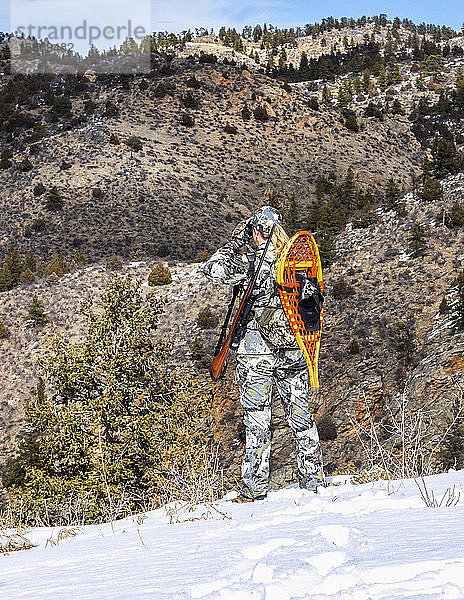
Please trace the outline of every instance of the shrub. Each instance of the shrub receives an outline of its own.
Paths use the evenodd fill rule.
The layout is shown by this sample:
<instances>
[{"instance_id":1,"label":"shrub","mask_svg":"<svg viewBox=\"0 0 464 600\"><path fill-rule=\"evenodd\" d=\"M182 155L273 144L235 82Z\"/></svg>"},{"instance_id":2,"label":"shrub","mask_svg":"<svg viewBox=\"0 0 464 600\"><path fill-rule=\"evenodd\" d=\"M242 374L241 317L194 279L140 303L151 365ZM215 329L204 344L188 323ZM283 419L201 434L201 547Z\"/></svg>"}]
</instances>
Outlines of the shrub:
<instances>
[{"instance_id":1,"label":"shrub","mask_svg":"<svg viewBox=\"0 0 464 600\"><path fill-rule=\"evenodd\" d=\"M443 189L439 181L435 180L429 176L426 176L422 189L420 193L421 198L426 201L431 201L441 199L443 195Z\"/></svg>"},{"instance_id":2,"label":"shrub","mask_svg":"<svg viewBox=\"0 0 464 600\"><path fill-rule=\"evenodd\" d=\"M372 210L361 213L357 218L353 219L352 224L353 228L366 228L378 222L379 218L377 213Z\"/></svg>"},{"instance_id":3,"label":"shrub","mask_svg":"<svg viewBox=\"0 0 464 600\"><path fill-rule=\"evenodd\" d=\"M103 117L108 117L106 118L114 117L119 115L119 110L117 106L112 102L108 99L105 105L105 110L103 114Z\"/></svg>"},{"instance_id":4,"label":"shrub","mask_svg":"<svg viewBox=\"0 0 464 600\"><path fill-rule=\"evenodd\" d=\"M358 341L356 339L352 339L350 342L349 347L349 351L350 355L356 355L360 353L360 349Z\"/></svg>"},{"instance_id":5,"label":"shrub","mask_svg":"<svg viewBox=\"0 0 464 600\"><path fill-rule=\"evenodd\" d=\"M19 283L22 285L28 285L32 283L36 280L36 275L34 271L33 271L28 267L26 267L22 272L20 276Z\"/></svg>"},{"instance_id":6,"label":"shrub","mask_svg":"<svg viewBox=\"0 0 464 600\"><path fill-rule=\"evenodd\" d=\"M243 120L247 121L251 119L252 113L248 107L248 106L246 103L244 107L243 107L241 112Z\"/></svg>"},{"instance_id":7,"label":"shrub","mask_svg":"<svg viewBox=\"0 0 464 600\"><path fill-rule=\"evenodd\" d=\"M40 182L34 186L33 191L35 197L38 197L44 194L46 190L45 186Z\"/></svg>"},{"instance_id":8,"label":"shrub","mask_svg":"<svg viewBox=\"0 0 464 600\"><path fill-rule=\"evenodd\" d=\"M269 116L265 105L259 104L254 110L254 116L256 120L264 122L268 120Z\"/></svg>"},{"instance_id":9,"label":"shrub","mask_svg":"<svg viewBox=\"0 0 464 600\"><path fill-rule=\"evenodd\" d=\"M200 86L200 82L196 79L195 75L192 75L187 81L187 86L193 88L198 89Z\"/></svg>"},{"instance_id":10,"label":"shrub","mask_svg":"<svg viewBox=\"0 0 464 600\"><path fill-rule=\"evenodd\" d=\"M460 202L456 200L453 204L450 212L448 222L451 227L459 227L464 225L464 206Z\"/></svg>"},{"instance_id":11,"label":"shrub","mask_svg":"<svg viewBox=\"0 0 464 600\"><path fill-rule=\"evenodd\" d=\"M20 171L25 172L32 170L33 166L31 162L28 158L26 158L21 162L19 167Z\"/></svg>"},{"instance_id":12,"label":"shrub","mask_svg":"<svg viewBox=\"0 0 464 600\"><path fill-rule=\"evenodd\" d=\"M211 253L206 250L200 250L197 254L194 259L194 262L198 263L206 261L211 257Z\"/></svg>"},{"instance_id":13,"label":"shrub","mask_svg":"<svg viewBox=\"0 0 464 600\"><path fill-rule=\"evenodd\" d=\"M122 260L117 255L113 254L107 259L106 264L106 268L110 271L116 271L122 268Z\"/></svg>"},{"instance_id":14,"label":"shrub","mask_svg":"<svg viewBox=\"0 0 464 600\"><path fill-rule=\"evenodd\" d=\"M199 101L197 97L189 90L186 94L181 97L181 99L183 103L186 108L198 108L199 104Z\"/></svg>"},{"instance_id":15,"label":"shrub","mask_svg":"<svg viewBox=\"0 0 464 600\"><path fill-rule=\"evenodd\" d=\"M32 229L37 232L41 232L45 230L46 228L46 221L41 218L37 218L39 219L35 219L32 223L31 228Z\"/></svg>"},{"instance_id":16,"label":"shrub","mask_svg":"<svg viewBox=\"0 0 464 600\"><path fill-rule=\"evenodd\" d=\"M320 110L319 109L319 103L317 98L315 97L310 97L308 101L308 107L313 110L316 111Z\"/></svg>"},{"instance_id":17,"label":"shrub","mask_svg":"<svg viewBox=\"0 0 464 600\"><path fill-rule=\"evenodd\" d=\"M211 360L204 346L203 340L197 336L189 345L192 359L195 361L196 368L201 369L209 369Z\"/></svg>"},{"instance_id":18,"label":"shrub","mask_svg":"<svg viewBox=\"0 0 464 600\"><path fill-rule=\"evenodd\" d=\"M54 212L61 211L64 205L64 201L61 195L54 185L48 192L45 198L44 205L44 209Z\"/></svg>"},{"instance_id":19,"label":"shrub","mask_svg":"<svg viewBox=\"0 0 464 600\"><path fill-rule=\"evenodd\" d=\"M231 126L228 122L224 127L224 131L229 134L237 134L238 131L236 126L232 125Z\"/></svg>"},{"instance_id":20,"label":"shrub","mask_svg":"<svg viewBox=\"0 0 464 600\"><path fill-rule=\"evenodd\" d=\"M157 85L154 90L154 96L157 98L163 98L167 93L167 88L163 81L160 81Z\"/></svg>"},{"instance_id":21,"label":"shrub","mask_svg":"<svg viewBox=\"0 0 464 600\"><path fill-rule=\"evenodd\" d=\"M103 196L103 191L98 187L92 189L92 197L98 199L102 198Z\"/></svg>"},{"instance_id":22,"label":"shrub","mask_svg":"<svg viewBox=\"0 0 464 600\"><path fill-rule=\"evenodd\" d=\"M118 136L114 132L110 134L109 142L115 145L119 145L120 144L120 140Z\"/></svg>"},{"instance_id":23,"label":"shrub","mask_svg":"<svg viewBox=\"0 0 464 600\"><path fill-rule=\"evenodd\" d=\"M24 262L15 248L10 248L7 252L1 269L0 270L0 291L7 291L12 289L19 283L21 274L25 267Z\"/></svg>"},{"instance_id":24,"label":"shrub","mask_svg":"<svg viewBox=\"0 0 464 600\"><path fill-rule=\"evenodd\" d=\"M337 281L333 285L332 294L335 299L340 300L346 298L355 294L355 290L353 286L352 286L346 281L344 276Z\"/></svg>"},{"instance_id":25,"label":"shrub","mask_svg":"<svg viewBox=\"0 0 464 600\"><path fill-rule=\"evenodd\" d=\"M197 317L196 321L198 326L202 329L214 329L218 325L219 319L212 311L209 303L205 308L200 311Z\"/></svg>"},{"instance_id":26,"label":"shrub","mask_svg":"<svg viewBox=\"0 0 464 600\"><path fill-rule=\"evenodd\" d=\"M353 131L358 132L360 128L355 114L348 114L345 118L345 126L349 129Z\"/></svg>"},{"instance_id":27,"label":"shrub","mask_svg":"<svg viewBox=\"0 0 464 600\"><path fill-rule=\"evenodd\" d=\"M205 63L209 63L213 64L217 62L217 57L213 54L204 53L202 52L199 57L199 62L200 64Z\"/></svg>"},{"instance_id":28,"label":"shrub","mask_svg":"<svg viewBox=\"0 0 464 600\"><path fill-rule=\"evenodd\" d=\"M403 360L405 365L407 366L411 364L415 349L414 334L411 325L403 322L399 322L395 324L393 331L395 347L399 357Z\"/></svg>"},{"instance_id":29,"label":"shrub","mask_svg":"<svg viewBox=\"0 0 464 600\"><path fill-rule=\"evenodd\" d=\"M3 340L9 338L11 334L10 330L6 327L2 321L0 321L0 340Z\"/></svg>"},{"instance_id":30,"label":"shrub","mask_svg":"<svg viewBox=\"0 0 464 600\"><path fill-rule=\"evenodd\" d=\"M440 303L439 308L439 312L441 315L445 314L449 312L450 308L447 301L446 297L443 297L442 301Z\"/></svg>"},{"instance_id":31,"label":"shrub","mask_svg":"<svg viewBox=\"0 0 464 600\"><path fill-rule=\"evenodd\" d=\"M136 136L130 136L123 142L133 150L137 152L143 149L143 144L141 140Z\"/></svg>"},{"instance_id":32,"label":"shrub","mask_svg":"<svg viewBox=\"0 0 464 600\"><path fill-rule=\"evenodd\" d=\"M49 276L54 273L57 277L61 277L72 269L66 258L61 254L57 254L46 266L44 270L44 275Z\"/></svg>"},{"instance_id":33,"label":"shrub","mask_svg":"<svg viewBox=\"0 0 464 600\"><path fill-rule=\"evenodd\" d=\"M189 113L187 112L183 112L181 116L181 121L182 125L189 127L193 127L195 124L195 120L193 116Z\"/></svg>"},{"instance_id":34,"label":"shrub","mask_svg":"<svg viewBox=\"0 0 464 600\"><path fill-rule=\"evenodd\" d=\"M375 117L380 119L383 120L383 112L380 102L378 105L370 101L366 108L364 112L364 116L367 117Z\"/></svg>"},{"instance_id":35,"label":"shrub","mask_svg":"<svg viewBox=\"0 0 464 600\"><path fill-rule=\"evenodd\" d=\"M189 466L197 473L201 470L210 434L209 399L196 378L169 370L166 364L170 344L152 338L162 306L152 293L142 297L139 282L112 276L102 297L102 314L96 314L90 300L82 304L81 312L86 320L86 330L83 339L75 345L67 343L60 334L55 337L46 356L35 396L26 406L27 425L30 432L28 440L22 443L4 479L8 486L10 511L15 519L25 525L52 525L94 523L119 518L158 506L171 482L170 472ZM54 394L47 398L44 381Z\"/></svg>"},{"instance_id":36,"label":"shrub","mask_svg":"<svg viewBox=\"0 0 464 600\"><path fill-rule=\"evenodd\" d=\"M170 250L167 244L165 243L161 243L158 248L156 252L157 256L164 258L170 255Z\"/></svg>"},{"instance_id":37,"label":"shrub","mask_svg":"<svg viewBox=\"0 0 464 600\"><path fill-rule=\"evenodd\" d=\"M158 264L154 266L148 277L148 284L153 287L169 284L172 282L171 272L170 272L169 268L162 263L158 263Z\"/></svg>"},{"instance_id":38,"label":"shrub","mask_svg":"<svg viewBox=\"0 0 464 600\"><path fill-rule=\"evenodd\" d=\"M72 163L68 161L64 160L63 160L60 166L60 170L67 170L71 168L72 167Z\"/></svg>"}]
</instances>

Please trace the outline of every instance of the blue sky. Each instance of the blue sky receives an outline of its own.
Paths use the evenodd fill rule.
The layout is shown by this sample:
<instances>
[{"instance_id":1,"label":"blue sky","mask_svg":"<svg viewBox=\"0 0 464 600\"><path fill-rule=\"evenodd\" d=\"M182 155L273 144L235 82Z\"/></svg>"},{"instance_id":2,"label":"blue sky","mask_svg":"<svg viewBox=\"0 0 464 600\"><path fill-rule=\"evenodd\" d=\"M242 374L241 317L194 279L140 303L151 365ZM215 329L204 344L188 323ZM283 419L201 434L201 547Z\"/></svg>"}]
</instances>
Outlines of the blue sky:
<instances>
[{"instance_id":1,"label":"blue sky","mask_svg":"<svg viewBox=\"0 0 464 600\"><path fill-rule=\"evenodd\" d=\"M279 0L264 0L252 2L241 0L196 0L195 2L182 0L151 0L152 12L152 29L180 31L184 28L199 26L212 27L216 29L221 25L241 27L245 24L270 23L280 26L295 26L318 21L327 16L339 17L344 16L357 18L363 15L387 14L389 18L396 16L409 18L418 23L422 21L449 26L460 31L464 18L463 1L451 0L444 2L425 0L419 2L410 0L389 2L379 0L374 2L365 0L313 1L296 0L287 2ZM10 0L0 0L0 30L10 30ZM61 0L64 11L67 3L72 0ZM127 0L129 7L132 0ZM99 5L97 0L93 6ZM32 4L36 0L29 0Z\"/></svg>"}]
</instances>

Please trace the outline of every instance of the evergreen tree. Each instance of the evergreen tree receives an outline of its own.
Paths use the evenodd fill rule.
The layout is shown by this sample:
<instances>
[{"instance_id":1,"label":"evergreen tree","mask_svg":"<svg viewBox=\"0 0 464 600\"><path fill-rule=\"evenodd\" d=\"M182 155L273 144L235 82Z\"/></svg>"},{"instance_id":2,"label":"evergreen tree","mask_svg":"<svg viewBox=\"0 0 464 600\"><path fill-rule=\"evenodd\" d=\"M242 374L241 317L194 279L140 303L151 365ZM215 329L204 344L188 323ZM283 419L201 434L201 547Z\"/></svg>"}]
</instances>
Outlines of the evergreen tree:
<instances>
[{"instance_id":1,"label":"evergreen tree","mask_svg":"<svg viewBox=\"0 0 464 600\"><path fill-rule=\"evenodd\" d=\"M431 56L426 56L424 60L421 65L421 74L425 77L429 76L433 78L433 80L439 83L444 81L446 78L445 73L447 70L443 56L439 55L429 55Z\"/></svg>"},{"instance_id":2,"label":"evergreen tree","mask_svg":"<svg viewBox=\"0 0 464 600\"><path fill-rule=\"evenodd\" d=\"M363 74L363 81L362 79L363 86L363 90L364 92L368 92L369 84L370 86L371 80L370 75L368 71L365 71Z\"/></svg>"},{"instance_id":3,"label":"evergreen tree","mask_svg":"<svg viewBox=\"0 0 464 600\"><path fill-rule=\"evenodd\" d=\"M384 190L386 204L389 208L393 208L396 204L398 200L402 197L402 191L400 187L393 177L390 177L385 185L385 192Z\"/></svg>"},{"instance_id":4,"label":"evergreen tree","mask_svg":"<svg viewBox=\"0 0 464 600\"><path fill-rule=\"evenodd\" d=\"M290 237L296 233L297 231L301 230L300 209L299 204L293 193L289 199L288 208L284 212L283 216L284 218L284 228L287 233Z\"/></svg>"},{"instance_id":5,"label":"evergreen tree","mask_svg":"<svg viewBox=\"0 0 464 600\"><path fill-rule=\"evenodd\" d=\"M444 138L436 138L432 147L432 167L435 178L441 178L450 173L456 173L460 167L460 162L454 142L452 140Z\"/></svg>"},{"instance_id":6,"label":"evergreen tree","mask_svg":"<svg viewBox=\"0 0 464 600\"><path fill-rule=\"evenodd\" d=\"M449 219L449 224L453 227L460 227L464 225L464 205L458 201L455 200L451 208Z\"/></svg>"},{"instance_id":7,"label":"evergreen tree","mask_svg":"<svg viewBox=\"0 0 464 600\"><path fill-rule=\"evenodd\" d=\"M43 301L39 298L36 292L33 296L31 304L30 303L27 316L27 320L31 321L34 326L38 325L42 325L48 322L48 318L46 317L44 305Z\"/></svg>"},{"instance_id":8,"label":"evergreen tree","mask_svg":"<svg viewBox=\"0 0 464 600\"><path fill-rule=\"evenodd\" d=\"M364 90L363 82L361 80L359 76L355 78L354 83L354 90L357 95L361 94Z\"/></svg>"},{"instance_id":9,"label":"evergreen tree","mask_svg":"<svg viewBox=\"0 0 464 600\"><path fill-rule=\"evenodd\" d=\"M430 176L426 175L420 195L423 200L427 201L431 201L441 199L443 195L443 189L439 181L434 180Z\"/></svg>"},{"instance_id":10,"label":"evergreen tree","mask_svg":"<svg viewBox=\"0 0 464 600\"><path fill-rule=\"evenodd\" d=\"M318 233L317 238L317 242L321 261L323 268L327 267L333 262L336 255L336 247L334 237L331 231L326 228Z\"/></svg>"},{"instance_id":11,"label":"evergreen tree","mask_svg":"<svg viewBox=\"0 0 464 600\"><path fill-rule=\"evenodd\" d=\"M411 230L410 235L408 240L409 244L409 249L412 250L413 256L416 257L422 254L426 248L426 244L427 232L424 226L418 224L414 224Z\"/></svg>"},{"instance_id":12,"label":"evergreen tree","mask_svg":"<svg viewBox=\"0 0 464 600\"><path fill-rule=\"evenodd\" d=\"M322 97L323 101L327 103L331 103L332 97L332 95L328 88L326 84L325 84L322 91Z\"/></svg>"},{"instance_id":13,"label":"evergreen tree","mask_svg":"<svg viewBox=\"0 0 464 600\"><path fill-rule=\"evenodd\" d=\"M388 87L387 76L385 68L383 65L381 65L377 79L377 84L379 88L383 91Z\"/></svg>"},{"instance_id":14,"label":"evergreen tree","mask_svg":"<svg viewBox=\"0 0 464 600\"><path fill-rule=\"evenodd\" d=\"M205 451L210 435L208 416L210 399L195 378L168 370L166 362L170 347L167 342L152 337L163 305L152 293L142 297L140 282L112 276L102 297L103 310L96 313L90 301L83 303L81 311L86 321L86 331L81 342L71 345L60 335L55 337L43 365L43 376L53 394L47 398L43 387L26 407L27 425L37 443L32 452L20 448L15 460L16 477L9 480L10 508L17 518L22 508L24 525L35 524L46 519L50 524L70 523L83 518L89 523L113 519L144 510L147 504L156 506L164 500L163 491L173 483L169 472L187 467L197 473L201 471ZM86 505L85 514L75 512L81 501Z\"/></svg>"},{"instance_id":15,"label":"evergreen tree","mask_svg":"<svg viewBox=\"0 0 464 600\"><path fill-rule=\"evenodd\" d=\"M342 200L349 212L357 208L357 190L355 180L355 175L352 169L349 168L342 183L341 188L341 194Z\"/></svg>"},{"instance_id":16,"label":"evergreen tree","mask_svg":"<svg viewBox=\"0 0 464 600\"><path fill-rule=\"evenodd\" d=\"M24 263L16 249L10 248L7 252L0 273L0 291L7 291L13 289L20 282L21 274L24 269Z\"/></svg>"},{"instance_id":17,"label":"evergreen tree","mask_svg":"<svg viewBox=\"0 0 464 600\"><path fill-rule=\"evenodd\" d=\"M303 51L300 58L299 71L300 78L303 80L307 77L309 69L309 65L307 56L306 52Z\"/></svg>"}]
</instances>

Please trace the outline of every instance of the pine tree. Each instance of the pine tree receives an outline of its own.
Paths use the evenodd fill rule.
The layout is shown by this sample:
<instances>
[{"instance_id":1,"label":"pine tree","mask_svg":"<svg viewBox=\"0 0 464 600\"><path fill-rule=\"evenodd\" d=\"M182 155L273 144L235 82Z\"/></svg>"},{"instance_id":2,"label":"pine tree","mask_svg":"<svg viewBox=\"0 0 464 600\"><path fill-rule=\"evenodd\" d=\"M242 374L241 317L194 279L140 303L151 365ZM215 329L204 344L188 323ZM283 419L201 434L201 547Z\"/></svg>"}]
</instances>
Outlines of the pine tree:
<instances>
[{"instance_id":1,"label":"pine tree","mask_svg":"<svg viewBox=\"0 0 464 600\"><path fill-rule=\"evenodd\" d=\"M7 291L13 289L20 282L21 274L24 269L24 262L21 258L17 250L11 247L7 252L1 269L0 278L0 291Z\"/></svg>"},{"instance_id":2,"label":"pine tree","mask_svg":"<svg viewBox=\"0 0 464 600\"><path fill-rule=\"evenodd\" d=\"M102 297L102 310L95 311L90 301L80 308L87 327L80 343L70 344L59 334L55 337L45 358L41 375L52 393L48 398L39 380L37 394L26 406L27 424L32 439L37 441L30 451L20 448L10 471L17 476L9 479L10 508L17 519L22 509L24 525L33 525L45 520L51 525L70 524L84 518L87 523L113 519L146 509L147 502L155 507L164 501L163 491L173 484L170 472L187 468L200 474L210 436L209 409L211 399L196 378L168 369L166 363L170 348L168 342L152 337L163 305L152 293L142 296L140 283L127 278L112 276ZM85 511L79 510L79 502L84 502Z\"/></svg>"},{"instance_id":3,"label":"pine tree","mask_svg":"<svg viewBox=\"0 0 464 600\"><path fill-rule=\"evenodd\" d=\"M409 249L412 250L413 256L416 257L422 254L426 248L426 244L427 232L424 226L415 223L411 229L410 235L408 239L409 245Z\"/></svg>"},{"instance_id":4,"label":"pine tree","mask_svg":"<svg viewBox=\"0 0 464 600\"><path fill-rule=\"evenodd\" d=\"M449 219L449 224L453 227L459 227L464 226L464 205L457 200L455 200L451 208Z\"/></svg>"},{"instance_id":5,"label":"pine tree","mask_svg":"<svg viewBox=\"0 0 464 600\"><path fill-rule=\"evenodd\" d=\"M383 64L380 68L377 80L377 84L382 91L383 91L388 87L386 70Z\"/></svg>"},{"instance_id":6,"label":"pine tree","mask_svg":"<svg viewBox=\"0 0 464 600\"><path fill-rule=\"evenodd\" d=\"M402 192L400 187L393 177L390 177L385 185L385 192L384 190L386 204L389 208L393 208L398 200L402 197Z\"/></svg>"},{"instance_id":7,"label":"pine tree","mask_svg":"<svg viewBox=\"0 0 464 600\"><path fill-rule=\"evenodd\" d=\"M325 84L322 91L322 97L323 101L327 103L331 103L332 97L332 95L328 88L326 84Z\"/></svg>"},{"instance_id":8,"label":"pine tree","mask_svg":"<svg viewBox=\"0 0 464 600\"><path fill-rule=\"evenodd\" d=\"M391 62L388 68L387 75L387 84L390 85L400 83L402 80L402 78L399 65L395 62Z\"/></svg>"},{"instance_id":9,"label":"pine tree","mask_svg":"<svg viewBox=\"0 0 464 600\"><path fill-rule=\"evenodd\" d=\"M441 178L450 173L456 173L460 167L460 162L456 147L452 140L444 138L436 138L432 147L432 165L433 173L436 178Z\"/></svg>"},{"instance_id":10,"label":"pine tree","mask_svg":"<svg viewBox=\"0 0 464 600\"><path fill-rule=\"evenodd\" d=\"M359 76L355 78L354 83L354 90L356 94L361 94L363 91L363 84Z\"/></svg>"},{"instance_id":11,"label":"pine tree","mask_svg":"<svg viewBox=\"0 0 464 600\"><path fill-rule=\"evenodd\" d=\"M30 321L33 326L42 325L48 322L48 319L45 313L45 309L43 301L39 298L36 292L33 296L31 304L30 303L27 316L27 320Z\"/></svg>"},{"instance_id":12,"label":"pine tree","mask_svg":"<svg viewBox=\"0 0 464 600\"><path fill-rule=\"evenodd\" d=\"M304 80L307 76L309 69L309 64L306 52L303 51L300 58L299 70L300 78Z\"/></svg>"},{"instance_id":13,"label":"pine tree","mask_svg":"<svg viewBox=\"0 0 464 600\"><path fill-rule=\"evenodd\" d=\"M432 201L437 200L442 198L443 194L443 189L439 181L434 180L433 178L428 175L426 175L420 195L421 198L426 201Z\"/></svg>"},{"instance_id":14,"label":"pine tree","mask_svg":"<svg viewBox=\"0 0 464 600\"><path fill-rule=\"evenodd\" d=\"M288 207L284 212L284 228L288 235L291 236L301 229L300 210L299 204L293 193L289 200Z\"/></svg>"},{"instance_id":15,"label":"pine tree","mask_svg":"<svg viewBox=\"0 0 464 600\"><path fill-rule=\"evenodd\" d=\"M328 267L333 261L335 257L336 253L336 247L334 237L332 233L329 229L323 229L317 236L317 242L320 255L321 263L324 268Z\"/></svg>"},{"instance_id":16,"label":"pine tree","mask_svg":"<svg viewBox=\"0 0 464 600\"><path fill-rule=\"evenodd\" d=\"M364 92L368 92L369 84L370 86L371 80L370 75L368 71L364 71L363 76L363 90Z\"/></svg>"},{"instance_id":17,"label":"pine tree","mask_svg":"<svg viewBox=\"0 0 464 600\"><path fill-rule=\"evenodd\" d=\"M434 81L439 83L444 81L446 78L445 73L447 70L443 56L439 55L430 55L425 58L421 65L421 73L423 77L431 76Z\"/></svg>"}]
</instances>

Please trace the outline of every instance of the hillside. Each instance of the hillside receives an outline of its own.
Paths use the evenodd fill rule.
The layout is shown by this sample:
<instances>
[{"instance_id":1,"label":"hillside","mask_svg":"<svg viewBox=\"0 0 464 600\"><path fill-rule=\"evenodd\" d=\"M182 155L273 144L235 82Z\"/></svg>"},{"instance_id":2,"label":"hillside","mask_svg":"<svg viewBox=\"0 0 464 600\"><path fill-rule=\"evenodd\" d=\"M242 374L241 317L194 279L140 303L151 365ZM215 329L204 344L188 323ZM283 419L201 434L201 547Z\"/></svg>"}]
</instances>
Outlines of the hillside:
<instances>
[{"instance_id":1,"label":"hillside","mask_svg":"<svg viewBox=\"0 0 464 600\"><path fill-rule=\"evenodd\" d=\"M407 123L399 119L360 119L363 128L358 134L348 129L340 111L330 105L311 110L306 94L298 89L287 91L277 82L261 74L220 65L187 64L180 59L172 62L170 76L133 79L125 89L84 81L84 91L71 97L72 113L76 118L85 115L84 103L92 101L97 106L81 123L71 126L69 118L62 117L58 123L47 122L50 109L43 103L43 89L26 111L36 121L43 120L44 136L34 144L34 155L29 154L28 131L21 129L12 147L11 167L0 171L2 229L1 248L14 246L49 260L57 252L71 258L79 248L91 262L115 254L129 259L169 254L174 259L193 259L200 249L214 249L223 238L226 215L235 224L258 203L265 189L276 188L288 193L293 191L307 203L309 188L319 174L333 172L343 174L351 167L362 182L378 187L393 175L407 187L411 185L411 172L418 176L423 154ZM63 209L56 212L47 211L43 204L46 193L36 197L34 190L39 183L48 192L54 185L64 200ZM258 106L266 106L269 121L244 120L241 113L246 103L251 112ZM189 91L198 107L188 109L196 121L193 127L182 126L181 116L187 110L183 101ZM132 136L137 137L143 146L138 152L123 143ZM118 116L104 117L107 101L118 108ZM158 98L160 83L171 92ZM23 172L21 165L27 157L32 169ZM187 87L192 75L196 78L198 89ZM225 133L227 123L238 132ZM59 87L61 81L53 80L47 85Z\"/></svg>"},{"instance_id":2,"label":"hillside","mask_svg":"<svg viewBox=\"0 0 464 600\"><path fill-rule=\"evenodd\" d=\"M113 269L129 274L145 286L152 267L162 260L169 264L174 282L156 290L168 299L156 334L173 342L170 367L199 374L205 387L211 387L206 368L220 329L202 330L196 322L200 310L209 304L218 318L225 316L227 288L212 289L201 274L201 260L226 240L237 223L269 198L281 207L287 227L310 227L324 252L326 297L325 324L320 366L321 390L310 400L319 425L327 473L377 470L393 476L403 469L401 453L430 471L464 466L462 435L464 334L455 326L464 266L463 191L464 98L462 38L448 31L426 28L416 49L408 28L367 24L304 35L282 45L239 39L243 50L235 50L214 36L202 36L169 53L158 52L152 73L142 76L98 76L89 68L83 75L28 77L1 75L0 127L0 257L6 266L0 270L0 321L11 334L0 342L3 375L0 393L0 467L26 433L23 406L36 390L38 367L53 333L61 330L73 342L83 333L79 305L85 298L99 299ZM239 476L244 437L241 413L230 362L227 381L214 385L212 441L217 442L228 488L233 487ZM272 485L278 488L294 481L295 469L291 437L278 401L274 403ZM264 44L263 57L284 47L297 65L303 51L316 62L287 81L288 63L273 71L248 56ZM26 323L26 313L34 292L43 300L50 323L36 329ZM327 79L303 79L335 44L339 50ZM352 51L360 69L348 72L343 57ZM197 337L205 346L204 356L192 356L191 344ZM376 39L368 53L358 49L366 34ZM61 258L45 269L44 265L59 253L69 261L65 268ZM362 72L363 61L373 58L377 66ZM391 57L387 51L393 37L400 40ZM399 435L406 427L409 435L406 449ZM19 250L21 258L12 260L11 248ZM351 32L355 47L343 41Z\"/></svg>"},{"instance_id":3,"label":"hillside","mask_svg":"<svg viewBox=\"0 0 464 600\"><path fill-rule=\"evenodd\" d=\"M386 438L397 439L394 423L401 415L403 398L407 411L428 425L427 432L419 432L421 451L425 454L438 443L449 427L456 428L456 402L461 407L463 389L462 372L464 349L464 336L452 329L452 311L441 316L437 309L445 296L450 307L457 307L458 293L454 278L464 267L464 229L442 226L442 215L462 193L464 178L463 174L446 179L444 200L427 202L406 195L406 216L399 216L395 210L378 209L378 222L362 229L351 227L337 237L337 258L324 274L326 284L325 327L320 360L321 388L312 403L320 426L326 469L330 473L353 468L370 469L372 457L359 439L363 428L368 432L375 421ZM4 378L0 393L2 424L1 447L11 450L16 437L22 430L22 405L35 391L37 365L47 346L47 340L54 331L64 331L69 341L76 341L82 331L82 321L78 314L80 302L89 297L98 298L110 276L109 269L97 266L80 268L52 283L45 279L3 294L0 318L13 334L0 347ZM158 337L173 340L172 366L199 371L207 386L211 385L206 370L191 356L190 345L196 337L202 340L208 353L212 353L219 330L201 330L195 322L200 311L209 303L213 312L222 318L226 309L225 295L227 288L210 286L200 271L201 264L173 264L171 268L173 283L158 288L157 294L168 299L157 332ZM239 477L239 462L244 441L239 404L232 380L233 368L230 364L228 382L217 384L213 412L216 424L212 435L219 446L229 486ZM291 437L280 406L276 401L274 422L273 485L290 484L294 476ZM26 327L25 318L33 292L43 299L50 323L41 328ZM426 250L416 258L408 248L411 229L416 224L424 225L427 234ZM128 264L121 269L144 284L155 261ZM430 468L464 461L464 451L458 449L453 459L431 454ZM405 348L405 336L413 345L412 349ZM411 422L411 435L418 433Z\"/></svg>"}]
</instances>

